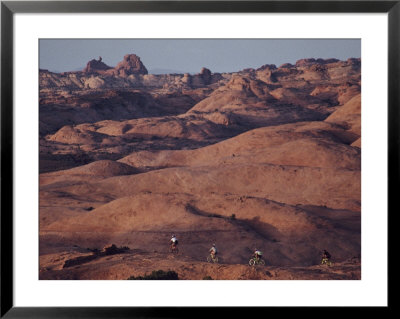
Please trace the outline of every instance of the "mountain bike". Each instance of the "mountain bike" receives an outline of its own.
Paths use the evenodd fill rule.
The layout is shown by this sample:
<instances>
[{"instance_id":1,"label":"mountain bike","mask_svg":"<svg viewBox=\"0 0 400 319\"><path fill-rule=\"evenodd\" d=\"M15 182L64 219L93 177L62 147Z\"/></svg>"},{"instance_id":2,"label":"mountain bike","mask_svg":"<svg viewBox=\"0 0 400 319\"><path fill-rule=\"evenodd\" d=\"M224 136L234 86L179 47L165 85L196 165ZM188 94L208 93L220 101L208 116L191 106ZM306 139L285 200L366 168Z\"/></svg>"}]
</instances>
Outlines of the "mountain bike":
<instances>
[{"instance_id":1,"label":"mountain bike","mask_svg":"<svg viewBox=\"0 0 400 319\"><path fill-rule=\"evenodd\" d=\"M331 266L334 264L327 258L322 258L321 263L321 265L324 265L325 264L330 267Z\"/></svg>"},{"instance_id":2,"label":"mountain bike","mask_svg":"<svg viewBox=\"0 0 400 319\"><path fill-rule=\"evenodd\" d=\"M178 254L179 252L179 248L175 245L170 245L169 248L169 252L174 254Z\"/></svg>"},{"instance_id":3,"label":"mountain bike","mask_svg":"<svg viewBox=\"0 0 400 319\"><path fill-rule=\"evenodd\" d=\"M264 260L260 258L256 259L257 258L253 257L249 260L249 265L252 266L260 265L265 266L265 262Z\"/></svg>"},{"instance_id":4,"label":"mountain bike","mask_svg":"<svg viewBox=\"0 0 400 319\"><path fill-rule=\"evenodd\" d=\"M210 255L207 256L207 262L212 263L210 262L214 263L218 263L218 257L215 255L210 254Z\"/></svg>"}]
</instances>

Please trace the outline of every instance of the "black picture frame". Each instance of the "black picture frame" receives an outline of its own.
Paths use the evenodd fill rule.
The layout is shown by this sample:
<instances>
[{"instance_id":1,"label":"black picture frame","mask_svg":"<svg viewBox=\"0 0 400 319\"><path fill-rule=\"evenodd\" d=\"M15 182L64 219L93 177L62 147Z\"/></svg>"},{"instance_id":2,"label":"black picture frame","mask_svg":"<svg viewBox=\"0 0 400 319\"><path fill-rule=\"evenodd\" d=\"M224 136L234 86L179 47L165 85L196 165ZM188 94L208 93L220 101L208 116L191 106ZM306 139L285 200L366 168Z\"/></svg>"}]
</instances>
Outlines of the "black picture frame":
<instances>
[{"instance_id":1,"label":"black picture frame","mask_svg":"<svg viewBox=\"0 0 400 319\"><path fill-rule=\"evenodd\" d=\"M59 308L37 307L31 308L15 307L13 301L13 134L13 19L15 13L124 13L128 12L191 13L221 13L225 12L250 13L264 12L275 13L388 13L388 77L388 208L389 225L394 225L390 221L392 216L399 212L397 201L399 185L399 160L400 128L399 122L400 74L400 0L392 1L369 1L361 0L359 1L1 1L1 282L1 317L10 318L174 318L183 317L219 315L228 316L232 309L218 308L165 307L161 308L129 307L67 307ZM251 311L282 312L276 308L256 308L252 307ZM300 308L291 307L300 317L307 307ZM389 295L388 306L379 309L389 310L392 303ZM329 310L334 315L340 308L336 307ZM390 251L390 235L389 231L388 246Z\"/></svg>"}]
</instances>

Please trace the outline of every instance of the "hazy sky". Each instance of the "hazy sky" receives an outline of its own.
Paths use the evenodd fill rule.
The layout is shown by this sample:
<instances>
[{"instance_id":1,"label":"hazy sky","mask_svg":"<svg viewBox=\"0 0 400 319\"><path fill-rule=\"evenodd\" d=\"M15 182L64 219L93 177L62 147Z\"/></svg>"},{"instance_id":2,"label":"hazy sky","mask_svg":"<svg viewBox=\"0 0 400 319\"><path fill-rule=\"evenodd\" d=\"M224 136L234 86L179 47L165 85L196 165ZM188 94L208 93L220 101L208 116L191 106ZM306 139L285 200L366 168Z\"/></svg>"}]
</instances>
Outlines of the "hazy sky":
<instances>
[{"instance_id":1,"label":"hazy sky","mask_svg":"<svg viewBox=\"0 0 400 319\"><path fill-rule=\"evenodd\" d=\"M191 39L151 39L146 40L124 39L73 39L69 40L59 39L42 39L39 44L40 54L40 68L55 72L74 71L83 69L88 61L101 56L105 64L114 67L127 53L133 53L139 56L149 72L154 71L168 70L180 72L198 73L202 67L207 67L213 72L229 72L238 71L247 68L257 68L265 64L274 64L278 66L284 63L293 63L302 58L334 58L345 60L351 57L357 58L361 57L361 39L323 39L285 39L281 40L273 39Z\"/></svg>"}]
</instances>

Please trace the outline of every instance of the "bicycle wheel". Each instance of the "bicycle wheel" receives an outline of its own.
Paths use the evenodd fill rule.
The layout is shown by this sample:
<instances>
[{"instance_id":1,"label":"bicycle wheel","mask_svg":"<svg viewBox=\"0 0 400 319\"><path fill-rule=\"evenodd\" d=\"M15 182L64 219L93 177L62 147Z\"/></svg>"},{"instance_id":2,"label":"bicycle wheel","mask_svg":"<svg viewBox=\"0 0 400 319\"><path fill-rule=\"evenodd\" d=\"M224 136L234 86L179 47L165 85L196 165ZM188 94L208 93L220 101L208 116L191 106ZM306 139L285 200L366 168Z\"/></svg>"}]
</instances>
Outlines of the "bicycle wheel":
<instances>
[{"instance_id":1,"label":"bicycle wheel","mask_svg":"<svg viewBox=\"0 0 400 319\"><path fill-rule=\"evenodd\" d=\"M180 251L179 250L178 247L169 247L169 253L176 254Z\"/></svg>"},{"instance_id":2,"label":"bicycle wheel","mask_svg":"<svg viewBox=\"0 0 400 319\"><path fill-rule=\"evenodd\" d=\"M249 264L250 266L254 266L255 265L255 261L253 258L249 260Z\"/></svg>"},{"instance_id":3,"label":"bicycle wheel","mask_svg":"<svg viewBox=\"0 0 400 319\"><path fill-rule=\"evenodd\" d=\"M218 263L218 258L216 255L213 260L214 263Z\"/></svg>"},{"instance_id":4,"label":"bicycle wheel","mask_svg":"<svg viewBox=\"0 0 400 319\"><path fill-rule=\"evenodd\" d=\"M207 262L209 262L210 264L211 260L212 260L210 255L208 255L207 258Z\"/></svg>"},{"instance_id":5,"label":"bicycle wheel","mask_svg":"<svg viewBox=\"0 0 400 319\"><path fill-rule=\"evenodd\" d=\"M265 261L262 259L261 258L258 262L258 266L259 265L265 266Z\"/></svg>"}]
</instances>

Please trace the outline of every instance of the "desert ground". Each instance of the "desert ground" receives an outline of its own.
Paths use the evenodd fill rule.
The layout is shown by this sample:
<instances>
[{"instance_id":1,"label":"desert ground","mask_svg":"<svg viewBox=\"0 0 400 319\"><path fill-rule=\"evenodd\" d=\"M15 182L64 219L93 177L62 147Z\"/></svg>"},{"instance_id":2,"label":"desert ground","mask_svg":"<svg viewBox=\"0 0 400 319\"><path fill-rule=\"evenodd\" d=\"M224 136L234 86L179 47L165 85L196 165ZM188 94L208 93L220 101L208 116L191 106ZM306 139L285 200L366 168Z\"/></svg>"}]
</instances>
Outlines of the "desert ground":
<instances>
[{"instance_id":1,"label":"desert ground","mask_svg":"<svg viewBox=\"0 0 400 319\"><path fill-rule=\"evenodd\" d=\"M136 54L128 54L113 68L99 59L90 60L82 71L58 73L39 70L40 95L39 106L39 181L40 185L39 279L97 279L124 280L134 276L145 276L157 270L177 272L179 279L193 280L212 279L228 280L281 279L317 280L361 279L361 60L352 58L342 61L335 59L302 59L293 64L287 63L280 66L265 64L256 69L246 69L231 73L215 73L204 67L196 74L150 74ZM251 267L248 263L255 247L263 252L266 265ZM219 263L207 263L208 250L213 243L218 247ZM173 233L179 238L179 254L169 253L168 244ZM323 248L331 252L333 266L320 265Z\"/></svg>"}]
</instances>

